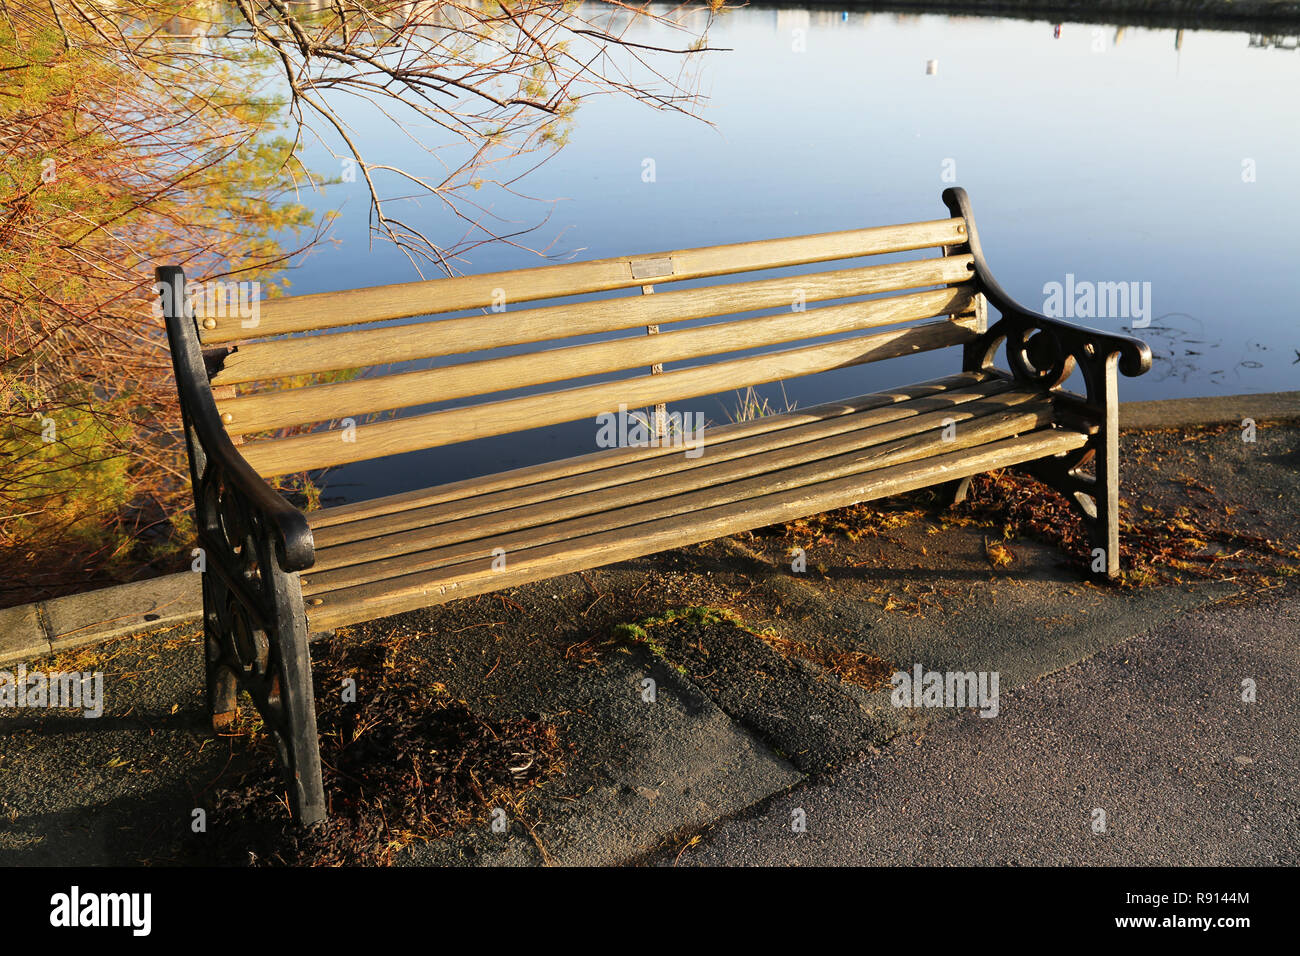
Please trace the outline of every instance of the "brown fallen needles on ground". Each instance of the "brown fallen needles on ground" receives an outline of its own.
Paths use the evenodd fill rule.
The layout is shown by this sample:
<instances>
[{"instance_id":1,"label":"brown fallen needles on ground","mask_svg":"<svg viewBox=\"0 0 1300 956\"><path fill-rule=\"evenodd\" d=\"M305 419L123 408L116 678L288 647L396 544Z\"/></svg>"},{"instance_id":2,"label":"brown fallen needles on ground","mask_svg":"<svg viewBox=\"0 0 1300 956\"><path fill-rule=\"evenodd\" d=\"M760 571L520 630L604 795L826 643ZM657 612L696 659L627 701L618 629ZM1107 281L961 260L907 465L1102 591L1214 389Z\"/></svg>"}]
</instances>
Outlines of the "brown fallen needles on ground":
<instances>
[{"instance_id":1,"label":"brown fallen needles on ground","mask_svg":"<svg viewBox=\"0 0 1300 956\"><path fill-rule=\"evenodd\" d=\"M390 645L358 645L341 635L312 648L324 780L330 815L323 823L301 834L290 829L282 782L276 772L271 740L254 725L247 727L250 767L229 780L216 796L214 817L260 821L261 837L248 852L253 863L307 865L386 865L401 848L447 835L452 829L473 825L489 828L494 817L515 818L526 791L562 770L562 748L554 727L533 714L500 720L476 714L429 677L427 663ZM355 701L346 693L347 681L355 681Z\"/></svg>"}]
</instances>

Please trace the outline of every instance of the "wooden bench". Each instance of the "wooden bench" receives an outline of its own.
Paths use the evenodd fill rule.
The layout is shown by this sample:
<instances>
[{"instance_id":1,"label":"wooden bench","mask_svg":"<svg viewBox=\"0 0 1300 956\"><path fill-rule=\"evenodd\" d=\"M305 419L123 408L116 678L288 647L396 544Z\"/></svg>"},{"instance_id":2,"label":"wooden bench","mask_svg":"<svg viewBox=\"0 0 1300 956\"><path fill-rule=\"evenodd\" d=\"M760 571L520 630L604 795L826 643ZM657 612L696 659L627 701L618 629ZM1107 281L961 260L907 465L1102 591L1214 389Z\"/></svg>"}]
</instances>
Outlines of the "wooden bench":
<instances>
[{"instance_id":1,"label":"wooden bench","mask_svg":"<svg viewBox=\"0 0 1300 956\"><path fill-rule=\"evenodd\" d=\"M310 634L678 547L941 483L958 501L974 473L1022 465L1080 508L1095 544L1093 569L1108 577L1118 572L1116 371L1138 375L1150 368L1150 349L1137 339L1077 327L1018 306L995 282L983 257L966 195L951 188L942 195L950 215L934 221L585 262L265 301L256 323L191 308L180 267L157 269L190 457L203 574L208 700L217 727L235 716L237 688L247 688L278 744L295 818L306 825L325 815L308 649ZM303 514L264 479L599 416L622 407L640 409L944 347L961 348L960 370L945 378L707 430L686 447L670 443L623 447ZM304 375L449 356L457 362L302 387ZM367 415L449 401L456 406L366 422ZM630 330L636 333L579 344L559 340ZM664 292L666 284L717 277L724 281ZM1082 372L1084 395L1062 388L1075 367ZM492 392L546 385L525 397L493 397ZM793 275L788 270L840 260L837 267ZM505 300L507 311L438 317L488 308ZM784 276L746 279L743 273L783 269ZM518 354L483 353L525 344L539 347ZM1003 342L1007 371L992 365ZM432 321L379 325L421 315ZM597 375L596 384L556 384ZM988 304L1001 316L986 328Z\"/></svg>"}]
</instances>

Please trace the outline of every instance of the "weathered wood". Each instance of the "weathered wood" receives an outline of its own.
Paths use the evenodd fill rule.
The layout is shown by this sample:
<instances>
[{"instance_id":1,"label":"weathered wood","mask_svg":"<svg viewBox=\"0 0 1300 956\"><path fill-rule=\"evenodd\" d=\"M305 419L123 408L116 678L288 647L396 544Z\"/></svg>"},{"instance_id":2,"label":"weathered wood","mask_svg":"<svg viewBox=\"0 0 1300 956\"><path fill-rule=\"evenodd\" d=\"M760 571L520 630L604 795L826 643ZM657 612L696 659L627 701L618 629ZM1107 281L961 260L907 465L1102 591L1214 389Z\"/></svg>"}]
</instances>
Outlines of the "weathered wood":
<instances>
[{"instance_id":1,"label":"weathered wood","mask_svg":"<svg viewBox=\"0 0 1300 956\"><path fill-rule=\"evenodd\" d=\"M446 503L319 530L316 569L326 569L352 560L365 553L403 545L397 532L433 528L438 541L459 540L470 528L488 535L533 518L542 524L558 515L616 508L648 497L665 496L687 489L725 482L866 448L904 436L940 429L946 421L964 422L1031 402L1045 403L1041 390L1020 388L997 394L973 396L971 402L880 421L870 421L881 413L868 412L826 424L848 426L837 430L811 427L764 434L709 450L708 456L694 460L679 456L628 465L596 477L579 475L524 490L524 494L497 494L484 503L476 499ZM961 429L964 438L983 433L969 425ZM429 539L417 535L414 539L431 548ZM337 547L348 542L357 545L347 551Z\"/></svg>"},{"instance_id":2,"label":"weathered wood","mask_svg":"<svg viewBox=\"0 0 1300 956\"><path fill-rule=\"evenodd\" d=\"M958 287L798 312L719 323L673 332L660 332L649 338L627 338L470 362L439 368L357 379L353 381L235 397L217 403L229 434L244 434L488 394L495 390L521 388L652 365L651 374L661 374L663 364L884 326L963 311L970 305L971 292Z\"/></svg>"},{"instance_id":3,"label":"weathered wood","mask_svg":"<svg viewBox=\"0 0 1300 956\"><path fill-rule=\"evenodd\" d=\"M682 250L672 252L583 262L267 300L260 303L257 327L243 328L238 317L200 315L203 344L210 345L415 316L489 307L504 297L507 304L629 288L651 279L666 282L936 247L957 242L966 229L961 218Z\"/></svg>"},{"instance_id":4,"label":"weathered wood","mask_svg":"<svg viewBox=\"0 0 1300 956\"><path fill-rule=\"evenodd\" d=\"M444 524L468 518L586 495L617 486L637 485L646 488L657 479L696 469L710 468L739 459L748 459L745 473L755 473L766 468L766 455L797 446L796 459L809 460L815 456L817 441L844 435L849 447L865 447L880 438L878 427L903 422L902 435L932 427L928 413L937 412L956 421L987 412L989 405L957 414L953 412L986 399L997 400L1007 407L1043 394L1039 389L1021 390L1014 396L1003 395L1013 389L1013 383L998 378L963 390L766 431L728 440L708 438L697 458L678 453L637 460L607 468L587 469L543 481L330 525L312 527L318 552L317 570L334 562L324 552L346 542L372 539L410 529Z\"/></svg>"},{"instance_id":5,"label":"weathered wood","mask_svg":"<svg viewBox=\"0 0 1300 956\"><path fill-rule=\"evenodd\" d=\"M982 403L878 427L866 435L848 434L645 481L440 524L319 550L317 563L304 586L308 593L349 586L463 559L491 555L497 547L509 552L619 526L635 537L642 522L672 515L687 515L712 506L744 500L996 441L1046 426L1053 420L1050 405L1040 393L1003 396L996 409ZM962 423L950 442L942 438L943 422L949 417ZM402 568L417 561L433 563Z\"/></svg>"},{"instance_id":6,"label":"weathered wood","mask_svg":"<svg viewBox=\"0 0 1300 956\"><path fill-rule=\"evenodd\" d=\"M528 494L528 489L573 476L593 476L634 463L684 454L685 448L677 446L631 446L607 449L388 496L338 505L309 513L308 518L315 533L342 524L351 524L383 515L394 514L451 501L461 501L503 492ZM963 372L896 389L884 391L765 417L708 428L705 433L708 446L715 449L725 443L780 430L831 421L863 411L901 406L923 399L967 394L970 390L994 379L1009 381L1008 377L982 372Z\"/></svg>"},{"instance_id":7,"label":"weathered wood","mask_svg":"<svg viewBox=\"0 0 1300 956\"><path fill-rule=\"evenodd\" d=\"M591 417L617 409L620 404L630 408L714 394L736 388L822 372L973 341L975 335L959 323L940 321L823 344L721 362L704 366L448 410L356 427L351 440L344 441L344 433L327 431L292 437L247 442L241 449L245 460L264 478L374 458Z\"/></svg>"},{"instance_id":8,"label":"weathered wood","mask_svg":"<svg viewBox=\"0 0 1300 956\"><path fill-rule=\"evenodd\" d=\"M714 286L679 291L657 292L653 298L609 298L498 314L478 315L370 329L245 343L228 356L211 381L217 385L273 380L287 376L386 364L659 325L790 305L797 291L806 303L950 284L970 279L970 257L948 257Z\"/></svg>"},{"instance_id":9,"label":"weathered wood","mask_svg":"<svg viewBox=\"0 0 1300 956\"><path fill-rule=\"evenodd\" d=\"M866 473L695 512L688 522L674 516L647 523L633 539L621 528L541 546L508 556L505 568L495 569L491 558L324 593L312 599L321 603L307 609L313 629L329 629L613 563L732 534L758 526L782 522L859 502L888 496L1079 448L1086 442L1085 436L1057 429L1048 429L1001 441Z\"/></svg>"}]
</instances>

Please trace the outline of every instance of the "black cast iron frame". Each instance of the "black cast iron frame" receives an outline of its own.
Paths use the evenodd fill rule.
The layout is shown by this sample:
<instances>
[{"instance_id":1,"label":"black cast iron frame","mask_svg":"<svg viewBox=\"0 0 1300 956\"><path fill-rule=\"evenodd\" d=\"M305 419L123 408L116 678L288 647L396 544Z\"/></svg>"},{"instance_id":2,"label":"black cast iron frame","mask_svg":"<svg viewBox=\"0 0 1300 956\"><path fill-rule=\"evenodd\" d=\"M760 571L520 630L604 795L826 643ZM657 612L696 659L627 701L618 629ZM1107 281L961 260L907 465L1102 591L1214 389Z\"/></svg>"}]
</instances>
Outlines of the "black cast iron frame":
<instances>
[{"instance_id":1,"label":"black cast iron frame","mask_svg":"<svg viewBox=\"0 0 1300 956\"><path fill-rule=\"evenodd\" d=\"M305 515L271 487L245 462L223 427L209 383L209 373L186 292L184 270L169 265L156 270L173 363L189 459L202 571L207 698L214 729L222 730L236 717L238 691L247 690L274 741L287 786L293 818L305 826L323 819L326 813L314 705L307 622L298 573L314 564L313 537Z\"/></svg>"}]
</instances>

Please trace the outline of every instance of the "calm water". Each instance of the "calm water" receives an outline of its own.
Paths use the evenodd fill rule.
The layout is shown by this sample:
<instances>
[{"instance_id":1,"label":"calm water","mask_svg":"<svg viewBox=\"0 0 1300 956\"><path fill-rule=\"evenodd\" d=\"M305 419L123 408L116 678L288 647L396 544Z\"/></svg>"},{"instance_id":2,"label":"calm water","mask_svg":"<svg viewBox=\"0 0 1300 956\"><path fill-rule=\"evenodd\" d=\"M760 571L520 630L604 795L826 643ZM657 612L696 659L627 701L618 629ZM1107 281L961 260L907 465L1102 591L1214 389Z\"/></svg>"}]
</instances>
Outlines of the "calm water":
<instances>
[{"instance_id":1,"label":"calm water","mask_svg":"<svg viewBox=\"0 0 1300 956\"><path fill-rule=\"evenodd\" d=\"M709 99L702 113L713 125L607 98L582 104L567 148L525 181L527 193L562 200L530 242L572 257L591 258L944 217L939 195L951 173L970 192L990 264L1008 291L1033 307L1044 307L1044 283L1077 280L1150 282L1151 326L1140 331L1158 355L1151 374L1120 382L1124 399L1152 399L1300 388L1300 336L1295 313L1300 281L1291 234L1300 216L1300 53L1241 33L1063 24L997 19L746 7L718 18L709 34L710 44L734 49L705 58L698 74ZM336 469L327 478L331 498L362 498L593 449L595 426L589 421ZM333 244L312 255L293 277L295 294L414 279L403 255L366 237L366 199L360 183L328 187L318 204L343 210ZM784 395L801 406L952 372L957 357L942 352L786 382ZM371 159L430 171L429 157L357 109L349 118L371 143ZM502 245L478 248L466 272L536 266L537 256ZM435 237L460 231L434 203L401 212ZM495 208L509 219L535 223L549 207L497 199ZM734 395L677 405L725 422ZM650 26L632 39L681 45L667 30ZM337 173L337 162L319 148L310 160L322 173ZM1119 331L1132 320L1098 317L1085 323ZM642 182L645 158L655 161L656 182ZM784 403L778 385L762 392Z\"/></svg>"}]
</instances>

